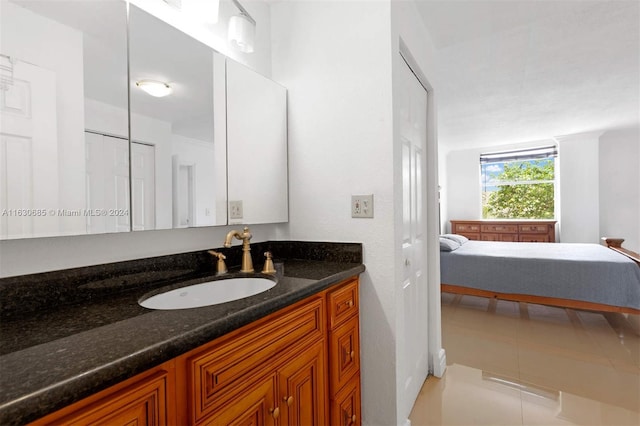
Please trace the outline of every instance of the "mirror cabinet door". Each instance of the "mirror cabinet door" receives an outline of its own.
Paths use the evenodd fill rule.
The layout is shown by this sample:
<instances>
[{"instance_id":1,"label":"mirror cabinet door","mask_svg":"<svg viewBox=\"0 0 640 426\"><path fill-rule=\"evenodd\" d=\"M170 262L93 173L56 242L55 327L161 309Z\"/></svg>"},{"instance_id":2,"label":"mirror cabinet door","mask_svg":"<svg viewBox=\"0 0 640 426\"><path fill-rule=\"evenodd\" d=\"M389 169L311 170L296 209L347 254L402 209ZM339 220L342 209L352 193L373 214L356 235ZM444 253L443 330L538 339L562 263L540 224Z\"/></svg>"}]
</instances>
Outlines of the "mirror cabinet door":
<instances>
[{"instance_id":1,"label":"mirror cabinet door","mask_svg":"<svg viewBox=\"0 0 640 426\"><path fill-rule=\"evenodd\" d=\"M126 3L96 0L90 2L31 0L0 0L0 239L7 239L129 231L129 152L128 145Z\"/></svg>"},{"instance_id":2,"label":"mirror cabinet door","mask_svg":"<svg viewBox=\"0 0 640 426\"><path fill-rule=\"evenodd\" d=\"M254 224L288 222L288 179L287 156L287 96L285 88L237 62L227 59L227 132L229 224Z\"/></svg>"},{"instance_id":3,"label":"mirror cabinet door","mask_svg":"<svg viewBox=\"0 0 640 426\"><path fill-rule=\"evenodd\" d=\"M131 124L132 230L146 230L226 225L226 172L225 133L216 127L224 125L224 117L214 124L214 110L219 116L220 102L224 100L224 70L219 64L222 58L210 48L166 23L132 5L130 9L129 22L130 110Z\"/></svg>"}]
</instances>

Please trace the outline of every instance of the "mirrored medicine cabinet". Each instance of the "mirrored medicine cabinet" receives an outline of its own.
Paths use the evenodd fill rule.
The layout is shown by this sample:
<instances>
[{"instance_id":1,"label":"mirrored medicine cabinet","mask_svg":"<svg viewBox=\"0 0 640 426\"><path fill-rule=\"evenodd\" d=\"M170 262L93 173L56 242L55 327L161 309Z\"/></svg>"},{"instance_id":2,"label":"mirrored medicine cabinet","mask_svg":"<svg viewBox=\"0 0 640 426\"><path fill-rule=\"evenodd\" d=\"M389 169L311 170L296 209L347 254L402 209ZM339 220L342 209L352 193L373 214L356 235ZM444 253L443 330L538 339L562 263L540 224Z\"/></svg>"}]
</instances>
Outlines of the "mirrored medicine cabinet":
<instances>
[{"instance_id":1,"label":"mirrored medicine cabinet","mask_svg":"<svg viewBox=\"0 0 640 426\"><path fill-rule=\"evenodd\" d=\"M0 0L0 239L11 239L211 226L286 222L288 218L286 117L286 88L235 62L135 6L112 0L61 1L33 0ZM145 81L163 82L171 93L158 98L142 90Z\"/></svg>"}]
</instances>

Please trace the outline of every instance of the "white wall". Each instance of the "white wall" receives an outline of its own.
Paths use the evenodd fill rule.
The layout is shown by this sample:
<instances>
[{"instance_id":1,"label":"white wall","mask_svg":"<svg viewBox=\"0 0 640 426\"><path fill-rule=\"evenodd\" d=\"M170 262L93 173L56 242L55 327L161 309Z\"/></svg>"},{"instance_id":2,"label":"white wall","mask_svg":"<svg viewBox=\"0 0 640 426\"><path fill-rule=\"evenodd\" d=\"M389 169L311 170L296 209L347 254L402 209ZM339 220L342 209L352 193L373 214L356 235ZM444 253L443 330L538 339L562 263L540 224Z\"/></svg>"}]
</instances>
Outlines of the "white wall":
<instances>
[{"instance_id":1,"label":"white wall","mask_svg":"<svg viewBox=\"0 0 640 426\"><path fill-rule=\"evenodd\" d=\"M426 76L434 79L434 63L426 32L419 21L413 4L378 1L341 1L275 2L272 7L273 77L289 89L290 238L304 240L357 241L364 243L364 261L368 270L361 276L361 367L363 423L383 425L403 423L407 417L408 396L399 394L396 381L403 348L398 347L398 281L399 243L395 226L401 218L400 201L401 157L397 152L393 105L394 71L399 65L400 36ZM374 194L374 219L353 219L350 215L350 198L352 194ZM434 219L437 173L437 148L432 142L429 162L429 217ZM431 126L429 139L435 143L435 126ZM430 232L437 234L437 220L433 220ZM433 114L430 119L435 122L435 106L430 104ZM437 266L429 272L437 276ZM433 324L439 328L439 317Z\"/></svg>"},{"instance_id":2,"label":"white wall","mask_svg":"<svg viewBox=\"0 0 640 426\"><path fill-rule=\"evenodd\" d=\"M559 165L558 170L560 183L559 194L560 198L559 241L569 243L599 243L600 236L599 225L599 183L598 142L599 133L586 133L556 138L558 142Z\"/></svg>"},{"instance_id":3,"label":"white wall","mask_svg":"<svg viewBox=\"0 0 640 426\"><path fill-rule=\"evenodd\" d=\"M394 233L393 150L391 68L390 6L388 2L372 1L339 1L275 2L272 6L273 78L288 88L289 114L290 237L295 240L355 241L364 243L364 261L368 270L361 276L361 365L363 424L396 424L395 354ZM350 198L352 194L374 194L374 219L352 219L350 215Z\"/></svg>"},{"instance_id":4,"label":"white wall","mask_svg":"<svg viewBox=\"0 0 640 426\"><path fill-rule=\"evenodd\" d=\"M640 127L607 131L599 138L599 189L600 203L599 207L601 236L621 238L625 239L623 247L640 253Z\"/></svg>"}]
</instances>

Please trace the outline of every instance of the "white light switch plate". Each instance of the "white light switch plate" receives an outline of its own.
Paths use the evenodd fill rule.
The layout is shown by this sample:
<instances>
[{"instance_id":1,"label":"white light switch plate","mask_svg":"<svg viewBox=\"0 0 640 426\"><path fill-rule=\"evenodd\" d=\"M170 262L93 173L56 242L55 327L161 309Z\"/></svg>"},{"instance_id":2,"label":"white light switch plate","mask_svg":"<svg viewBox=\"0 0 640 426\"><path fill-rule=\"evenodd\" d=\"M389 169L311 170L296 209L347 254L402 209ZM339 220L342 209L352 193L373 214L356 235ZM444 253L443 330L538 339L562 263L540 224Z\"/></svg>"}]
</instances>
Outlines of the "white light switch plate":
<instances>
[{"instance_id":1,"label":"white light switch plate","mask_svg":"<svg viewBox=\"0 0 640 426\"><path fill-rule=\"evenodd\" d=\"M368 195L352 195L351 202L351 212L352 218L374 218L373 201L373 194Z\"/></svg>"}]
</instances>

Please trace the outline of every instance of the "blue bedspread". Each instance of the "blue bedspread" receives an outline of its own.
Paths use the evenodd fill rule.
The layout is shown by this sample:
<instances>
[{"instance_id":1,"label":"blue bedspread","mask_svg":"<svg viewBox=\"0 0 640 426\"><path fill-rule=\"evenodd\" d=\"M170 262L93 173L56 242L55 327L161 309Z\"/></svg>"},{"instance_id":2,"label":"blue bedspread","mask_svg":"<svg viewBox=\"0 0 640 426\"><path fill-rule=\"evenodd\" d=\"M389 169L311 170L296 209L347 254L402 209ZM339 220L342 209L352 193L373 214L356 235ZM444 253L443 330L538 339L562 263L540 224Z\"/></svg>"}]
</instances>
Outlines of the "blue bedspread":
<instances>
[{"instance_id":1,"label":"blue bedspread","mask_svg":"<svg viewBox=\"0 0 640 426\"><path fill-rule=\"evenodd\" d=\"M603 246L595 244L553 243L525 243L469 241L452 252L441 252L441 283L504 293L512 293L577 300L623 307L640 309L640 267L630 259Z\"/></svg>"}]
</instances>

